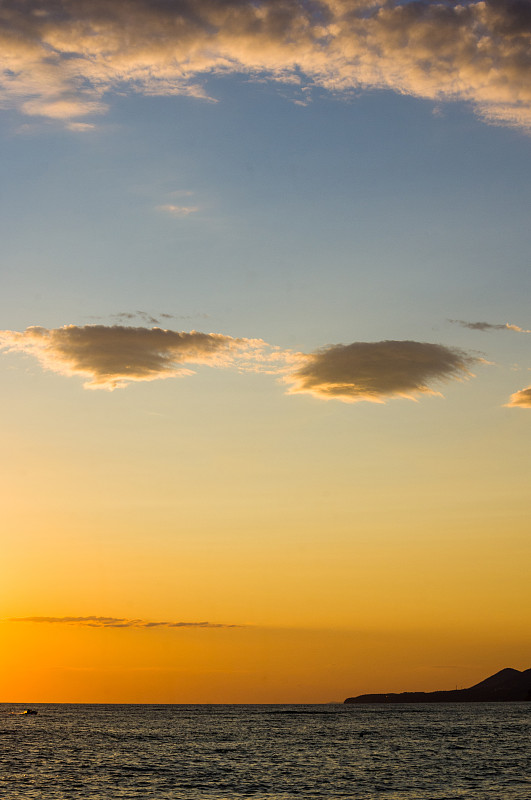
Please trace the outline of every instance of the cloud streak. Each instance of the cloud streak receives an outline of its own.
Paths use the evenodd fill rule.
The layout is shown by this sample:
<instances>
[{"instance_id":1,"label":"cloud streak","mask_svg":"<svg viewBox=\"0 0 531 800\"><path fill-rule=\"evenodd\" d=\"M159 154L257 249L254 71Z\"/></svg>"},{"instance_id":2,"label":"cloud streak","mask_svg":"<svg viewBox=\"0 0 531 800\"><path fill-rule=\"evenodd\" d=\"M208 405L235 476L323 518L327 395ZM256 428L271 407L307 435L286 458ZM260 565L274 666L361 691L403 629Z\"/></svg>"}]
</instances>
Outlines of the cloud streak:
<instances>
[{"instance_id":1,"label":"cloud streak","mask_svg":"<svg viewBox=\"0 0 531 800\"><path fill-rule=\"evenodd\" d=\"M462 320L458 320L450 319L449 322L460 325L460 326L468 329L482 332L495 331L510 331L519 333L530 334L531 330L525 329L517 325L508 323L500 324L495 324L483 321L474 322L470 322Z\"/></svg>"},{"instance_id":2,"label":"cloud streak","mask_svg":"<svg viewBox=\"0 0 531 800\"><path fill-rule=\"evenodd\" d=\"M197 622L149 621L141 619L120 618L100 616L67 616L63 617L41 616L32 616L28 617L13 617L5 619L4 622L17 623L60 624L64 625L97 628L139 628L143 629L166 628L215 629L224 628L240 628L248 626L234 624L214 623L206 621Z\"/></svg>"},{"instance_id":3,"label":"cloud streak","mask_svg":"<svg viewBox=\"0 0 531 800\"><path fill-rule=\"evenodd\" d=\"M152 95L184 94L206 98L202 80L205 76L235 73L276 80L301 89L300 102L306 102L307 89L315 85L334 92L381 88L437 101L458 100L470 103L481 117L493 123L531 127L531 10L524 0L463 0L459 4L438 0L312 0L175 0L123 0L114 3L96 0L3 0L0 27L1 78L0 101L4 107L17 107L22 113L69 120L105 112L113 90L132 91Z\"/></svg>"},{"instance_id":4,"label":"cloud streak","mask_svg":"<svg viewBox=\"0 0 531 800\"><path fill-rule=\"evenodd\" d=\"M388 398L397 397L412 399L421 394L439 394L432 385L450 380L461 380L471 376L470 366L478 360L461 350L437 344L411 341L383 341L379 342L358 342L347 345L335 345L324 348L306 357L305 363L285 379L291 386L290 393L307 393L319 398L341 400L345 402L368 401L382 403Z\"/></svg>"},{"instance_id":5,"label":"cloud streak","mask_svg":"<svg viewBox=\"0 0 531 800\"><path fill-rule=\"evenodd\" d=\"M328 346L309 354L283 350L260 339L236 338L216 333L180 332L158 328L130 327L119 325L97 325L80 326L69 325L56 329L31 327L22 332L0 330L0 347L8 351L20 352L36 357L44 368L69 376L83 376L87 388L117 389L132 383L193 374L192 364L274 375L289 386L289 394L308 393L316 397L350 402L367 401L380 403L392 397L415 399L418 395L439 393L434 386L450 380L461 380L471 376L470 367L481 360L462 350L431 343L407 341L358 342Z\"/></svg>"}]
</instances>

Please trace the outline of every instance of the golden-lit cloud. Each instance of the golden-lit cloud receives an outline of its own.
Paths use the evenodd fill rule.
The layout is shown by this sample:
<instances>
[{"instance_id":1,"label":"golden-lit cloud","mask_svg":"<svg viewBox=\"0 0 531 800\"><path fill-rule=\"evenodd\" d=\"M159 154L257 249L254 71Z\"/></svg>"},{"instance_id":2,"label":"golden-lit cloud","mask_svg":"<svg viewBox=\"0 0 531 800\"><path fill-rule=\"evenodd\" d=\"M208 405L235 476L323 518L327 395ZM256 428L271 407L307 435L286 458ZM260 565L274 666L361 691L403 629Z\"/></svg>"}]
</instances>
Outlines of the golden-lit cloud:
<instances>
[{"instance_id":1,"label":"golden-lit cloud","mask_svg":"<svg viewBox=\"0 0 531 800\"><path fill-rule=\"evenodd\" d=\"M511 395L509 403L506 404L507 407L531 408L531 386L523 389Z\"/></svg>"},{"instance_id":2,"label":"golden-lit cloud","mask_svg":"<svg viewBox=\"0 0 531 800\"><path fill-rule=\"evenodd\" d=\"M482 321L474 322L470 322L462 320L458 320L450 319L449 322L459 325L468 329L482 332L493 331L509 331L528 334L531 333L531 330L525 329L517 325L509 323L498 324Z\"/></svg>"},{"instance_id":3,"label":"golden-lit cloud","mask_svg":"<svg viewBox=\"0 0 531 800\"><path fill-rule=\"evenodd\" d=\"M285 379L292 384L290 393L308 393L316 397L327 399L337 399L347 402L367 401L381 403L392 396L413 399L420 394L439 394L432 385L453 379L464 379L471 375L469 368L477 360L461 350L437 344L411 341L384 341L380 342L357 342L346 345L336 345L323 348L306 357L305 363Z\"/></svg>"},{"instance_id":4,"label":"golden-lit cloud","mask_svg":"<svg viewBox=\"0 0 531 800\"><path fill-rule=\"evenodd\" d=\"M58 329L31 327L22 332L0 330L0 346L11 351L18 351L35 356L45 368L67 375L80 375L87 379L85 385L90 388L116 389L135 381L150 381L158 379L192 374L191 365L225 366L236 362L244 364L247 357L259 359L266 344L258 340L238 339L214 333L180 332L158 328L93 325L80 326L68 325Z\"/></svg>"},{"instance_id":5,"label":"golden-lit cloud","mask_svg":"<svg viewBox=\"0 0 531 800\"><path fill-rule=\"evenodd\" d=\"M4 622L15 623L31 623L62 624L66 625L99 628L140 628L144 629L161 628L215 628L240 628L245 626L233 624L213 623L206 621L194 622L172 621L151 621L135 618L120 618L100 616L67 616L63 617L41 616L31 616L29 617L14 617L5 619Z\"/></svg>"},{"instance_id":6,"label":"golden-lit cloud","mask_svg":"<svg viewBox=\"0 0 531 800\"><path fill-rule=\"evenodd\" d=\"M306 90L313 85L336 91L364 89L386 89L436 101L459 100L472 104L478 114L491 123L531 127L531 14L528 3L521 0L463 0L459 3L431 0L404 1L374 0L202 0L175 2L80 0L3 0L0 25L1 103L27 113L68 120L104 111L114 89L154 95L186 94L204 98L207 94L200 80L206 75L236 73L274 79Z\"/></svg>"},{"instance_id":7,"label":"golden-lit cloud","mask_svg":"<svg viewBox=\"0 0 531 800\"><path fill-rule=\"evenodd\" d=\"M352 402L363 400L380 403L391 397L415 398L418 394L438 394L433 385L453 379L460 380L471 376L470 366L481 360L457 348L451 348L438 344L410 341L359 342L326 347L309 354L285 350L259 339L235 338L217 333L183 332L154 328L98 325L69 325L56 329L29 327L24 332L0 331L0 349L32 355L46 368L64 375L85 377L86 388L120 389L131 383L193 374L192 365L235 368L242 372L256 372L275 376L290 385L289 394L308 393L317 397Z\"/></svg>"}]
</instances>

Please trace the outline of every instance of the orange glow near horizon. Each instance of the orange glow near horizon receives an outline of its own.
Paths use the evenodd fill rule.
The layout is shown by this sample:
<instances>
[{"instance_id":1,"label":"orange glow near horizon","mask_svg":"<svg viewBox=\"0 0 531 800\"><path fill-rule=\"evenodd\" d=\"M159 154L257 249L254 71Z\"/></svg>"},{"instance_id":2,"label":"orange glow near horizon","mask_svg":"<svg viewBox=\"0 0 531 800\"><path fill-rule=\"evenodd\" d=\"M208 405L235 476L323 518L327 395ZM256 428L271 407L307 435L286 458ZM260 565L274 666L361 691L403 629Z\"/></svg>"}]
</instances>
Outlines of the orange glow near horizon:
<instances>
[{"instance_id":1,"label":"orange glow near horizon","mask_svg":"<svg viewBox=\"0 0 531 800\"><path fill-rule=\"evenodd\" d=\"M259 628L191 631L98 629L43 623L3 623L2 632L4 658L0 674L4 691L3 702L241 703L341 702L349 695L371 692L442 689L470 685L507 665L500 663L500 651L518 668L525 668L525 650L518 636L482 637L445 631L375 632ZM458 663L440 663L450 651Z\"/></svg>"},{"instance_id":2,"label":"orange glow near horizon","mask_svg":"<svg viewBox=\"0 0 531 800\"><path fill-rule=\"evenodd\" d=\"M157 421L149 421L151 454L146 455L142 425L134 441L120 430L119 410L108 426L108 438L95 447L79 423L70 442L62 442L59 456L51 447L50 433L42 433L14 455L4 488L4 551L9 568L2 579L3 700L27 702L325 702L364 692L419 690L471 685L506 665L526 669L529 650L527 569L529 544L520 460L513 460L513 481L500 491L496 470L483 470L481 445L472 460L439 462L427 480L418 444L407 445L405 430L401 450L391 451L384 465L373 454L370 441L357 436L358 457L353 461L350 448L321 442L321 461L302 460L298 451L282 464L267 429L261 441L262 459L254 462L245 429L230 471L198 439L182 440L179 448L187 469L168 452ZM90 628L73 624L8 622L7 618L112 616L150 621L212 622L244 627L199 629ZM135 447L143 447L144 462L127 458ZM304 448L305 428L290 441ZM64 452L77 453L75 470ZM468 474L467 493L459 491Z\"/></svg>"}]
</instances>

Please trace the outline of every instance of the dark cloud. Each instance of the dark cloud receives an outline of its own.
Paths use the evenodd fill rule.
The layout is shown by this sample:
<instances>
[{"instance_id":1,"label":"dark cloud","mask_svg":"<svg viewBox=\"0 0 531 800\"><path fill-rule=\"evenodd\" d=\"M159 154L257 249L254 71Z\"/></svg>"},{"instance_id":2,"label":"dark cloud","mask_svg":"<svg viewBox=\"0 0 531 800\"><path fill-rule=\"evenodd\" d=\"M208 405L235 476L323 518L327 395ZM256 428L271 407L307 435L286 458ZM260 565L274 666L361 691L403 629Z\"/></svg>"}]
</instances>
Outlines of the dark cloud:
<instances>
[{"instance_id":1,"label":"dark cloud","mask_svg":"<svg viewBox=\"0 0 531 800\"><path fill-rule=\"evenodd\" d=\"M0 41L4 70L0 86L2 105L15 105L24 113L68 120L104 111L112 90L116 89L163 95L182 94L205 96L201 81L204 75L238 73L275 79L301 88L299 102L308 102L303 92L314 84L334 91L383 88L434 100L464 100L489 121L531 127L531 39L530 4L521 0L462 0L459 4L442 0L391 1L387 0L138 0L3 0L0 22ZM74 129L86 130L87 123L74 122Z\"/></svg>"},{"instance_id":2,"label":"dark cloud","mask_svg":"<svg viewBox=\"0 0 531 800\"><path fill-rule=\"evenodd\" d=\"M226 366L248 357L258 359L266 344L257 340L238 339L214 333L180 332L157 328L93 325L80 326L68 325L58 329L31 327L22 332L0 330L0 346L11 351L19 351L36 356L44 367L63 374L85 376L89 387L114 389L135 381L147 381L174 376L191 374L190 365Z\"/></svg>"},{"instance_id":3,"label":"dark cloud","mask_svg":"<svg viewBox=\"0 0 531 800\"><path fill-rule=\"evenodd\" d=\"M148 324L153 325L157 325L160 323L160 319L144 311L138 310L135 312L122 312L112 315L113 318L121 322L128 322L139 319ZM168 317L171 315L163 314L160 317Z\"/></svg>"},{"instance_id":4,"label":"dark cloud","mask_svg":"<svg viewBox=\"0 0 531 800\"><path fill-rule=\"evenodd\" d=\"M470 366L477 360L461 350L437 344L409 341L384 341L380 342L358 342L346 345L336 345L321 349L306 357L305 363L291 374L286 380L292 384L291 393L308 393L314 396L327 399L334 398L347 402L368 401L380 403L391 397L404 397L412 399L419 394L435 394L434 384L454 379L462 379L470 376Z\"/></svg>"},{"instance_id":5,"label":"dark cloud","mask_svg":"<svg viewBox=\"0 0 531 800\"><path fill-rule=\"evenodd\" d=\"M165 312L161 312L155 315L142 310L120 312L110 314L108 318L119 323L130 323L136 320L141 321L146 324L154 326L160 325L162 320L194 319L199 318L204 319L208 319L209 315L205 313L183 314L176 314ZM92 315L87 318L94 321L104 320L104 316L98 316Z\"/></svg>"},{"instance_id":6,"label":"dark cloud","mask_svg":"<svg viewBox=\"0 0 531 800\"><path fill-rule=\"evenodd\" d=\"M157 328L93 325L79 326L70 325L55 329L31 327L22 332L0 330L0 348L34 355L44 367L62 374L83 376L89 388L116 389L135 381L146 381L192 374L191 365L206 365L218 367L234 367L243 372L258 372L279 377L290 386L289 393L309 393L319 397L334 398L348 402L363 400L381 402L391 396L414 397L420 394L435 394L433 385L451 379L462 379L470 376L469 367L479 360L461 350L437 344L408 341L360 342L323 348L311 354L297 353L270 345L259 339L237 338L215 333L181 332Z\"/></svg>"},{"instance_id":7,"label":"dark cloud","mask_svg":"<svg viewBox=\"0 0 531 800\"><path fill-rule=\"evenodd\" d=\"M482 321L474 322L469 322L462 320L449 319L448 321L454 324L457 324L468 329L478 331L484 332L497 330L510 331L527 334L531 333L531 330L524 329L519 326L510 323L498 324L490 323Z\"/></svg>"},{"instance_id":8,"label":"dark cloud","mask_svg":"<svg viewBox=\"0 0 531 800\"><path fill-rule=\"evenodd\" d=\"M68 616L62 617L40 616L31 616L29 617L17 617L9 618L5 621L12 623L33 623L62 624L74 626L101 628L140 628L144 629L159 628L238 628L247 626L233 624L211 623L207 621L195 622L148 621L141 619L118 618L101 616L86 616L82 617Z\"/></svg>"}]
</instances>

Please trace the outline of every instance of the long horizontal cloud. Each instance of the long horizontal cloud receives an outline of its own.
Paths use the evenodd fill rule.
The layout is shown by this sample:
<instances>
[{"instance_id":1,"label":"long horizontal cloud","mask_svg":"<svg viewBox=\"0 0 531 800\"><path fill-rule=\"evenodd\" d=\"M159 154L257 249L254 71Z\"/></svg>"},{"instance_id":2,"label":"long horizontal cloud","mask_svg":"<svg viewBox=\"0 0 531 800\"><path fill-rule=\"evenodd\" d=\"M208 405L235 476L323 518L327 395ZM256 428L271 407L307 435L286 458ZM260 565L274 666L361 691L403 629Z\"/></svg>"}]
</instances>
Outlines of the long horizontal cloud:
<instances>
[{"instance_id":1,"label":"long horizontal cloud","mask_svg":"<svg viewBox=\"0 0 531 800\"><path fill-rule=\"evenodd\" d=\"M334 398L349 402L365 401L382 402L391 397L405 397L411 399L420 394L436 394L433 384L452 379L462 379L470 376L470 366L477 360L461 350L437 344L411 341L384 341L380 342L358 342L347 345L336 345L321 349L307 357L306 363L285 379L292 384L291 393L306 393L326 399Z\"/></svg>"},{"instance_id":2,"label":"long horizontal cloud","mask_svg":"<svg viewBox=\"0 0 531 800\"><path fill-rule=\"evenodd\" d=\"M158 328L93 325L80 326L68 325L61 328L51 330L35 326L21 332L0 330L0 346L11 351L19 351L36 356L44 367L63 374L85 376L87 387L114 389L135 381L147 381L181 375L191 374L190 365L207 364L213 366L233 364L237 358L242 364L249 355L258 361L265 344L259 340L237 339L216 333L180 332Z\"/></svg>"},{"instance_id":3,"label":"long horizontal cloud","mask_svg":"<svg viewBox=\"0 0 531 800\"><path fill-rule=\"evenodd\" d=\"M16 617L8 618L4 621L11 623L41 623L100 628L140 628L144 629L159 628L238 628L247 626L233 624L213 623L207 621L195 622L149 621L141 619L118 618L99 616L68 616L62 617L40 616L31 616L29 617Z\"/></svg>"},{"instance_id":4,"label":"long horizontal cloud","mask_svg":"<svg viewBox=\"0 0 531 800\"><path fill-rule=\"evenodd\" d=\"M18 351L35 356L44 367L62 374L84 376L88 388L116 389L135 381L145 381L192 374L191 365L234 367L243 372L260 372L277 376L290 386L289 393L309 393L317 397L353 402L362 400L382 402L391 397L415 398L418 394L436 394L434 386L444 381L469 377L471 365L479 360L459 349L436 344L411 341L358 342L346 345L335 345L307 354L283 350L258 339L234 338L216 333L182 332L152 328L94 325L79 326L70 325L57 329L31 327L22 332L0 330L0 346L10 351Z\"/></svg>"},{"instance_id":5,"label":"long horizontal cloud","mask_svg":"<svg viewBox=\"0 0 531 800\"><path fill-rule=\"evenodd\" d=\"M470 322L462 320L458 320L450 319L449 322L456 324L468 329L482 332L495 331L509 331L528 334L531 333L531 330L525 329L517 325L509 323L498 324L482 321L474 322Z\"/></svg>"},{"instance_id":6,"label":"long horizontal cloud","mask_svg":"<svg viewBox=\"0 0 531 800\"><path fill-rule=\"evenodd\" d=\"M3 0L0 21L1 103L18 107L23 113L69 120L104 111L112 89L128 90L161 95L180 94L205 95L200 79L207 74L240 73L259 75L305 87L312 84L335 91L378 87L438 101L456 99L470 102L481 116L491 121L531 127L531 8L526 0L463 0L459 4L438 0L280 0L119 0Z\"/></svg>"}]
</instances>

